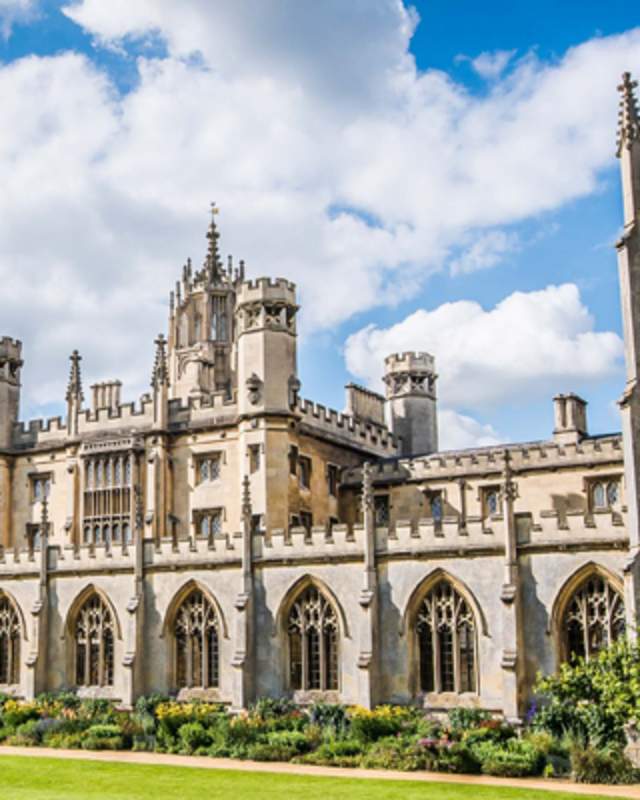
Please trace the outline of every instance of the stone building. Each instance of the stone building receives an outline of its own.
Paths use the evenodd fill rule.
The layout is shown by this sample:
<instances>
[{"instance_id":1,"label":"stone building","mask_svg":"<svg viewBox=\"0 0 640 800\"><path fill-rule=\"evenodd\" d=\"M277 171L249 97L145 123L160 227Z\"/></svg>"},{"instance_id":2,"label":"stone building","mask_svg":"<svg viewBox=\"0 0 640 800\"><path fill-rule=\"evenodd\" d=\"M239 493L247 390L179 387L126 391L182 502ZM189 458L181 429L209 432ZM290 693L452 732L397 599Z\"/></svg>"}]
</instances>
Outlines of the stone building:
<instances>
[{"instance_id":1,"label":"stone building","mask_svg":"<svg viewBox=\"0 0 640 800\"><path fill-rule=\"evenodd\" d=\"M240 709L259 696L290 696L304 703L318 697L369 706L383 702L423 704L431 709L473 704L516 718L525 712L537 670L549 671L574 654L592 655L607 642L636 626L639 582L640 308L640 131L632 81L623 76L618 152L622 168L625 228L618 246L627 367L622 434L589 436L585 401L571 393L554 398L554 429L548 440L452 452L438 451L435 363L428 353L397 353L385 359L385 397L354 385L347 386L344 414L301 399L296 360L296 290L286 279L244 280L244 264L221 263L214 216L204 266L196 271L188 261L171 297L168 336L158 336L150 391L136 403L123 403L119 380L95 384L85 406L79 353L72 353L64 418L18 422L22 345L9 337L0 342L0 689L26 697L67 687L129 705L140 695L154 691L213 698Z\"/></svg>"}]
</instances>

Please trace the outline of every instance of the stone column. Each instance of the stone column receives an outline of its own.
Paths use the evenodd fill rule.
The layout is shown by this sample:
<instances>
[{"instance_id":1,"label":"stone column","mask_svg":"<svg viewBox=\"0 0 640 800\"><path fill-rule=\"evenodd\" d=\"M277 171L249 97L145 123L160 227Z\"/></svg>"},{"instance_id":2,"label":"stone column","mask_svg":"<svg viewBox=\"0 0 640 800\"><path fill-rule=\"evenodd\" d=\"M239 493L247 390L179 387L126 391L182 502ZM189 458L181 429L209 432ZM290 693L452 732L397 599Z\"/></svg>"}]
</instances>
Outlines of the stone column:
<instances>
[{"instance_id":1,"label":"stone column","mask_svg":"<svg viewBox=\"0 0 640 800\"><path fill-rule=\"evenodd\" d=\"M502 654L501 659L503 694L503 713L507 719L518 719L521 713L520 690L522 673L524 668L522 646L521 615L521 592L517 548L514 508L514 503L518 495L517 486L513 479L509 450L505 450L503 480L501 491L503 514L504 538L504 580L501 592L502 612Z\"/></svg>"},{"instance_id":2,"label":"stone column","mask_svg":"<svg viewBox=\"0 0 640 800\"><path fill-rule=\"evenodd\" d=\"M132 595L126 606L127 615L124 621L123 664L124 670L123 691L122 704L127 707L133 707L138 696L144 693L145 684L143 655L144 651L144 548L144 525L141 492L139 486L135 484L134 493L135 517L134 539L133 543L134 553L134 566Z\"/></svg>"},{"instance_id":3,"label":"stone column","mask_svg":"<svg viewBox=\"0 0 640 800\"><path fill-rule=\"evenodd\" d=\"M42 511L40 523L41 533L39 573L37 596L30 610L31 616L31 648L27 656L26 663L27 669L25 687L25 699L32 699L38 694L47 690L48 634L48 623L49 587L48 571L49 567L48 502L45 494L42 501Z\"/></svg>"},{"instance_id":4,"label":"stone column","mask_svg":"<svg viewBox=\"0 0 640 800\"><path fill-rule=\"evenodd\" d=\"M249 477L245 475L242 486L242 540L241 550L242 558L239 591L235 599L234 649L232 660L233 674L233 695L232 702L233 708L239 710L247 707L252 699L252 666L254 653L253 640L253 569L252 532L251 528L252 512Z\"/></svg>"},{"instance_id":5,"label":"stone column","mask_svg":"<svg viewBox=\"0 0 640 800\"><path fill-rule=\"evenodd\" d=\"M366 708L372 708L375 704L375 673L377 668L376 637L376 626L378 610L377 585L378 587L375 557L375 516L371 469L371 464L368 462L363 465L363 478L362 501L364 536L364 558L363 585L359 598L363 616L360 628L360 634L358 664L359 669L358 684L358 704Z\"/></svg>"},{"instance_id":6,"label":"stone column","mask_svg":"<svg viewBox=\"0 0 640 800\"><path fill-rule=\"evenodd\" d=\"M10 548L13 542L12 531L12 517L11 513L12 503L12 460L7 456L0 456L0 546L6 549Z\"/></svg>"}]
</instances>

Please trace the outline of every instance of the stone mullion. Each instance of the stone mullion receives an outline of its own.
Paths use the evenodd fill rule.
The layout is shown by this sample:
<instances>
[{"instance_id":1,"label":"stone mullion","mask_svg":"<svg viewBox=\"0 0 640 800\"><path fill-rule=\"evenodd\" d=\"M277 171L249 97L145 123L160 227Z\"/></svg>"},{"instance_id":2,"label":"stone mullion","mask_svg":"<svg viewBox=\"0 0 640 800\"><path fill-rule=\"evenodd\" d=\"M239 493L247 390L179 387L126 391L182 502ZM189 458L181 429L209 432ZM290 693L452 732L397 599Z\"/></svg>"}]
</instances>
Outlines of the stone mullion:
<instances>
[{"instance_id":1,"label":"stone mullion","mask_svg":"<svg viewBox=\"0 0 640 800\"><path fill-rule=\"evenodd\" d=\"M431 627L432 631L432 638L434 683L434 691L439 694L442 690L441 671L441 663L439 641L440 640L439 631L437 623L436 614L433 614L433 622Z\"/></svg>"},{"instance_id":2,"label":"stone mullion","mask_svg":"<svg viewBox=\"0 0 640 800\"><path fill-rule=\"evenodd\" d=\"M208 639L206 626L204 623L200 631L201 651L201 658L202 664L201 668L202 682L203 689L209 685L209 660L208 655L209 651L208 644Z\"/></svg>"},{"instance_id":3,"label":"stone mullion","mask_svg":"<svg viewBox=\"0 0 640 800\"><path fill-rule=\"evenodd\" d=\"M303 625L301 632L301 667L302 675L301 688L306 691L309 687L308 664L308 651L307 628Z\"/></svg>"}]
</instances>

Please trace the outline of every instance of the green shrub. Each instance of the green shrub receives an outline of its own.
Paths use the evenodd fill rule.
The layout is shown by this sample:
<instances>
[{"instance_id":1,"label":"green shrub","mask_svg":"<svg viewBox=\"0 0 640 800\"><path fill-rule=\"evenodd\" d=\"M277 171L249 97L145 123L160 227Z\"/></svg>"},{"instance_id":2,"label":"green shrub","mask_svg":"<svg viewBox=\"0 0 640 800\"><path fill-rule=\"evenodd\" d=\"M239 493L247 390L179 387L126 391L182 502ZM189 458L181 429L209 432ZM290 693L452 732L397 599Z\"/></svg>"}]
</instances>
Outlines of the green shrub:
<instances>
[{"instance_id":1,"label":"green shrub","mask_svg":"<svg viewBox=\"0 0 640 800\"><path fill-rule=\"evenodd\" d=\"M321 746L314 751L296 758L296 763L301 763L314 764L322 766L330 766L353 767L358 766L363 752L363 746L361 742L353 739L333 739L321 745Z\"/></svg>"},{"instance_id":2,"label":"green shrub","mask_svg":"<svg viewBox=\"0 0 640 800\"><path fill-rule=\"evenodd\" d=\"M437 756L414 741L405 739L401 737L389 737L376 742L367 749L361 760L361 765L367 768L391 769L412 771L421 770L434 770L437 762Z\"/></svg>"},{"instance_id":3,"label":"green shrub","mask_svg":"<svg viewBox=\"0 0 640 800\"><path fill-rule=\"evenodd\" d=\"M205 750L211 745L212 741L211 735L201 722L190 722L182 725L178 731L178 736L181 746L181 752L188 754L192 754L201 750Z\"/></svg>"},{"instance_id":4,"label":"green shrub","mask_svg":"<svg viewBox=\"0 0 640 800\"><path fill-rule=\"evenodd\" d=\"M69 733L67 732L56 732L47 736L43 742L47 747L63 749L78 749L82 748L85 737L84 732Z\"/></svg>"},{"instance_id":5,"label":"green shrub","mask_svg":"<svg viewBox=\"0 0 640 800\"><path fill-rule=\"evenodd\" d=\"M40 714L37 704L33 702L25 702L13 699L5 701L2 711L2 721L4 726L14 729L28 721L39 718Z\"/></svg>"},{"instance_id":6,"label":"green shrub","mask_svg":"<svg viewBox=\"0 0 640 800\"><path fill-rule=\"evenodd\" d=\"M118 750L123 749L124 743L121 728L116 724L101 723L93 725L88 728L82 740L82 748L88 750Z\"/></svg>"},{"instance_id":7,"label":"green shrub","mask_svg":"<svg viewBox=\"0 0 640 800\"><path fill-rule=\"evenodd\" d=\"M546 762L545 755L532 741L513 739L504 744L492 742L485 742L476 745L473 749L474 755L481 765L481 769L484 774L507 777L521 777L541 774Z\"/></svg>"},{"instance_id":8,"label":"green shrub","mask_svg":"<svg viewBox=\"0 0 640 800\"><path fill-rule=\"evenodd\" d=\"M297 707L294 702L286 698L276 698L264 697L258 699L252 707L251 712L252 715L264 721L272 719L277 719L298 711Z\"/></svg>"},{"instance_id":9,"label":"green shrub","mask_svg":"<svg viewBox=\"0 0 640 800\"><path fill-rule=\"evenodd\" d=\"M638 781L640 775L620 749L598 749L590 745L585 747L573 747L571 753L571 765L574 780L579 783L628 784Z\"/></svg>"},{"instance_id":10,"label":"green shrub","mask_svg":"<svg viewBox=\"0 0 640 800\"><path fill-rule=\"evenodd\" d=\"M476 774L480 772L480 763L473 750L463 743L451 742L438 749L437 756L436 767L437 771L460 774Z\"/></svg>"},{"instance_id":11,"label":"green shrub","mask_svg":"<svg viewBox=\"0 0 640 800\"><path fill-rule=\"evenodd\" d=\"M357 707L350 712L350 726L349 731L351 737L365 743L370 742L399 733L410 722L414 720L414 712L410 709L397 706L380 706L373 710Z\"/></svg>"},{"instance_id":12,"label":"green shrub","mask_svg":"<svg viewBox=\"0 0 640 800\"><path fill-rule=\"evenodd\" d=\"M340 704L336 704L320 702L316 702L310 708L309 715L311 723L316 725L324 729L329 729L337 735L341 735L345 733L348 728L349 724L345 707Z\"/></svg>"},{"instance_id":13,"label":"green shrub","mask_svg":"<svg viewBox=\"0 0 640 800\"><path fill-rule=\"evenodd\" d=\"M490 714L482 709L459 707L450 710L448 713L448 720L451 731L461 734L465 731L479 727L480 724L491 719Z\"/></svg>"}]
</instances>

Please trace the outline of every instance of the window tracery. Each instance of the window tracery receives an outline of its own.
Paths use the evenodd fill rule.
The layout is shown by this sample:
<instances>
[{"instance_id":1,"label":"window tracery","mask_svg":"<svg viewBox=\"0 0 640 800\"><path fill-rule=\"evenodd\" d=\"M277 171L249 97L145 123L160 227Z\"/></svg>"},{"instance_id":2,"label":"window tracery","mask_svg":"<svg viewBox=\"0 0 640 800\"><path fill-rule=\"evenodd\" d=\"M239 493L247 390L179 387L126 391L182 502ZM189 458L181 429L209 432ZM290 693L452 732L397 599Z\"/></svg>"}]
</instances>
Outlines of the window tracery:
<instances>
[{"instance_id":1,"label":"window tracery","mask_svg":"<svg viewBox=\"0 0 640 800\"><path fill-rule=\"evenodd\" d=\"M441 580L427 593L418 610L415 628L418 642L420 689L424 692L476 692L476 626L473 613L468 603L448 580Z\"/></svg>"},{"instance_id":2,"label":"window tracery","mask_svg":"<svg viewBox=\"0 0 640 800\"><path fill-rule=\"evenodd\" d=\"M175 672L177 688L217 688L219 684L219 620L213 605L199 589L193 589L181 604L177 612L174 625L176 652Z\"/></svg>"},{"instance_id":3,"label":"window tracery","mask_svg":"<svg viewBox=\"0 0 640 800\"><path fill-rule=\"evenodd\" d=\"M131 460L133 456L127 452L104 454L87 458L85 462L84 510L82 532L84 544L104 544L107 548L114 544L130 544L132 540L130 523L132 510Z\"/></svg>"},{"instance_id":4,"label":"window tracery","mask_svg":"<svg viewBox=\"0 0 640 800\"><path fill-rule=\"evenodd\" d=\"M287 622L287 628L289 643L289 671L291 688L295 690L318 690L329 691L338 689L338 622L335 610L331 604L315 586L309 586L300 594L291 607Z\"/></svg>"},{"instance_id":5,"label":"window tracery","mask_svg":"<svg viewBox=\"0 0 640 800\"><path fill-rule=\"evenodd\" d=\"M564 655L569 661L583 656L588 660L609 644L625 634L625 611L622 595L602 575L596 574L586 579L574 593L566 607L561 625L564 641Z\"/></svg>"},{"instance_id":6,"label":"window tracery","mask_svg":"<svg viewBox=\"0 0 640 800\"><path fill-rule=\"evenodd\" d=\"M77 615L74 629L76 656L75 663L76 685L87 687L99 687L112 686L114 677L114 638L115 630L113 617L109 608L100 595L94 592L83 604Z\"/></svg>"},{"instance_id":7,"label":"window tracery","mask_svg":"<svg viewBox=\"0 0 640 800\"><path fill-rule=\"evenodd\" d=\"M19 617L16 608L6 595L0 595L0 685L11 685L20 683L20 643L21 629Z\"/></svg>"}]
</instances>

